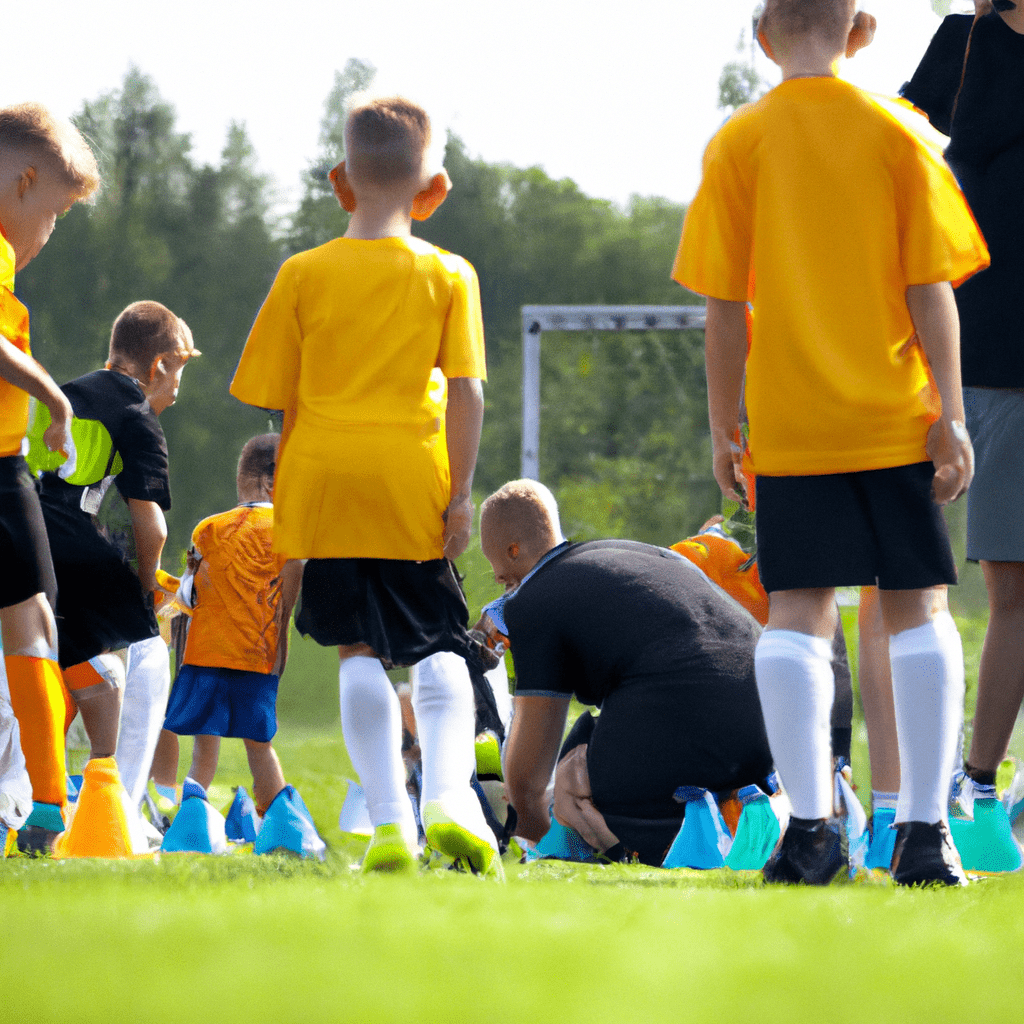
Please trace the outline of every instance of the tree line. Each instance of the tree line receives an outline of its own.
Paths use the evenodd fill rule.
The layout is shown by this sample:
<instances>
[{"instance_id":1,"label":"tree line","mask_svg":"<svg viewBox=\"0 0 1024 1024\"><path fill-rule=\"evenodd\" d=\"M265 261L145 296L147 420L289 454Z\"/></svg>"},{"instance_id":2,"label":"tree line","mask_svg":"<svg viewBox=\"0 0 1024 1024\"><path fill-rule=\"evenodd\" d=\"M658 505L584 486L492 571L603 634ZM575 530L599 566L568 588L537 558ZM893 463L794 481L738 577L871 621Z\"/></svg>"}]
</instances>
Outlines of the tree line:
<instances>
[{"instance_id":1,"label":"tree line","mask_svg":"<svg viewBox=\"0 0 1024 1024\"><path fill-rule=\"evenodd\" d=\"M198 519L234 504L234 466L244 440L268 428L268 416L233 400L227 389L250 326L281 262L289 255L342 234L347 222L326 181L326 171L343 156L342 135L347 98L373 80L373 66L350 59L325 100L321 131L295 208L282 218L272 213L272 182L263 174L243 123L231 123L217 165L196 164L172 108L141 69L130 68L119 88L84 103L74 119L95 147L105 184L93 207L74 207L41 254L18 278L18 293L32 311L33 352L59 382L103 366L113 317L128 303L144 297L162 302L188 321L203 355L186 369L178 403L162 417L170 452L173 499L166 564L172 569ZM455 185L451 197L430 220L414 226L422 238L469 258L479 273L488 349L485 426L475 484L484 492L519 474L522 304L690 304L700 302L668 279L685 208L660 197L633 196L625 207L587 196L569 179L553 180L541 170L473 158L462 138L448 138L446 165ZM541 475L560 498L567 533L588 536L615 534L669 544L693 530L718 504L717 489L710 481L702 334L698 332L544 335Z\"/></svg>"}]
</instances>

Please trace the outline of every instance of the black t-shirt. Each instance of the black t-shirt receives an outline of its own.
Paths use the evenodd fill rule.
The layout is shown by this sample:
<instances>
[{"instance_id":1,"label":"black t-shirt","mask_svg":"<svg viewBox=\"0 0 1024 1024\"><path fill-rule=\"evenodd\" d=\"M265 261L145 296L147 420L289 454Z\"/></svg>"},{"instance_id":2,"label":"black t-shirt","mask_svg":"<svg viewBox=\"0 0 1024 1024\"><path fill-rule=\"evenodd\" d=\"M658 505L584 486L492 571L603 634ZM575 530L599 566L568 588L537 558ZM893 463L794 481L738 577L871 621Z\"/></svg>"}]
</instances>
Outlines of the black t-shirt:
<instances>
[{"instance_id":1,"label":"black t-shirt","mask_svg":"<svg viewBox=\"0 0 1024 1024\"><path fill-rule=\"evenodd\" d=\"M666 549L624 540L603 540L571 545L537 570L503 606L516 673L516 693L529 695L574 696L583 703L599 706L608 694L633 680L663 679L715 689L722 681L752 681L754 648L761 629L751 616L687 560Z\"/></svg>"},{"instance_id":2,"label":"black t-shirt","mask_svg":"<svg viewBox=\"0 0 1024 1024\"><path fill-rule=\"evenodd\" d=\"M114 483L121 497L155 502L164 512L171 508L167 447L162 427L138 383L124 374L113 371L100 370L85 375L62 386L77 419L97 421L106 428L115 449L123 463L123 469L115 476ZM64 489L72 499L81 492L81 488L72 488L51 472L44 476L44 491L58 498Z\"/></svg>"},{"instance_id":3,"label":"black t-shirt","mask_svg":"<svg viewBox=\"0 0 1024 1024\"><path fill-rule=\"evenodd\" d=\"M1024 95L1024 36L1012 30L995 11L978 20L971 35L972 15L953 15L943 20L911 80L903 86L902 95L926 113L933 124L952 138L945 156L958 179L987 242L992 259L991 267L966 281L956 292L961 324L963 383L968 386L1024 388L1024 327L1019 312L1019 296L1024 275ZM970 54L965 64L965 53L970 35Z\"/></svg>"}]
</instances>

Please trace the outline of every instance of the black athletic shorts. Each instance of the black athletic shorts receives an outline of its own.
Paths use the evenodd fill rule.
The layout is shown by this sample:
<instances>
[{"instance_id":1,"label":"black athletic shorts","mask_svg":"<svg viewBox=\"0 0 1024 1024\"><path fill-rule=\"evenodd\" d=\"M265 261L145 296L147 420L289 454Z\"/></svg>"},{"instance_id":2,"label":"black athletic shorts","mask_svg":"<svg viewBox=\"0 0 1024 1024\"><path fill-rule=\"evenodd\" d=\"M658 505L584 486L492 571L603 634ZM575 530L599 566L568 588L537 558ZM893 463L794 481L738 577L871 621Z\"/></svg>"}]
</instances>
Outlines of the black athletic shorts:
<instances>
[{"instance_id":1,"label":"black athletic shorts","mask_svg":"<svg viewBox=\"0 0 1024 1024\"><path fill-rule=\"evenodd\" d=\"M758 476L756 483L757 556L761 582L767 592L828 587L873 585L886 590L910 590L957 583L957 572L942 511L931 496L934 467L930 461L906 466L852 473L809 476Z\"/></svg>"},{"instance_id":2,"label":"black athletic shorts","mask_svg":"<svg viewBox=\"0 0 1024 1024\"><path fill-rule=\"evenodd\" d=\"M472 647L468 634L468 606L453 564L445 558L420 562L400 560L356 558L352 559L309 559L305 564L296 623L298 631L324 646L367 644L388 668L410 666L439 651L453 651L467 658Z\"/></svg>"},{"instance_id":3,"label":"black athletic shorts","mask_svg":"<svg viewBox=\"0 0 1024 1024\"><path fill-rule=\"evenodd\" d=\"M22 457L18 455L0 458L0 609L16 605L39 593L44 593L51 606L55 607L57 587L48 541L35 480Z\"/></svg>"}]
</instances>

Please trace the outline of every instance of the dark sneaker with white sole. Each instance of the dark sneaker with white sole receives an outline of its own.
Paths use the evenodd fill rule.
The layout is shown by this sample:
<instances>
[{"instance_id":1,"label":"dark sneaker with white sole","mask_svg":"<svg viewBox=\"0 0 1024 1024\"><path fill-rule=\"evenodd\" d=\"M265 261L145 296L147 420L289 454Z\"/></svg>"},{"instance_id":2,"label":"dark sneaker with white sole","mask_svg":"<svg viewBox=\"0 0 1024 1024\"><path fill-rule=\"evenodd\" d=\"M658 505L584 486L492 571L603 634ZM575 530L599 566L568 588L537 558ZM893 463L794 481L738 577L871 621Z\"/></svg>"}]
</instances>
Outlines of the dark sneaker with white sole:
<instances>
[{"instance_id":1,"label":"dark sneaker with white sole","mask_svg":"<svg viewBox=\"0 0 1024 1024\"><path fill-rule=\"evenodd\" d=\"M941 821L933 823L913 821L896 824L897 836L891 866L891 873L897 884L908 886L927 886L931 885L960 886L969 884L958 853L945 823Z\"/></svg>"},{"instance_id":2,"label":"dark sneaker with white sole","mask_svg":"<svg viewBox=\"0 0 1024 1024\"><path fill-rule=\"evenodd\" d=\"M850 870L846 833L839 818L807 819L791 817L781 843L763 867L763 879L768 883L799 884L826 886L841 872Z\"/></svg>"}]
</instances>

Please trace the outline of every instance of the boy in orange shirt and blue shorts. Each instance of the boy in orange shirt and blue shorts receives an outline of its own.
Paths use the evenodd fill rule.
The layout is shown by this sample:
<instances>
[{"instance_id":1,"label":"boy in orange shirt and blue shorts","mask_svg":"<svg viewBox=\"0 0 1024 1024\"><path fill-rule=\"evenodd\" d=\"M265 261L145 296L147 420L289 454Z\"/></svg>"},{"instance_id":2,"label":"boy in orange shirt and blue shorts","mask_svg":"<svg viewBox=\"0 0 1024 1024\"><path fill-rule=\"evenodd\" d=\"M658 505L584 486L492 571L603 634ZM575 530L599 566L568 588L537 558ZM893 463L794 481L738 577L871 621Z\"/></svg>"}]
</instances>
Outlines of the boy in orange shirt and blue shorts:
<instances>
[{"instance_id":1,"label":"boy in orange shirt and blue shorts","mask_svg":"<svg viewBox=\"0 0 1024 1024\"><path fill-rule=\"evenodd\" d=\"M43 439L51 452L63 449L72 415L71 405L44 369L30 356L28 311L13 294L15 273L25 267L45 245L57 220L76 202L87 200L101 184L96 159L80 134L70 123L55 119L41 104L28 103L0 110L0 565L0 626L11 699L32 788L34 806L18 839L22 848L42 853L62 829L66 797L64 738L67 699L57 662L57 634L54 616L56 582L35 482L23 458L23 442L28 425L30 397L34 397L49 410L51 421Z\"/></svg>"},{"instance_id":2,"label":"boy in orange shirt and blue shorts","mask_svg":"<svg viewBox=\"0 0 1024 1024\"><path fill-rule=\"evenodd\" d=\"M346 159L330 173L337 197L351 216L344 236L286 260L253 326L230 390L237 398L258 407L285 410L274 505L274 552L289 558L306 559L297 627L324 645L339 646L341 719L346 745L365 792L374 835L363 863L364 870L402 870L415 866L418 827L405 788L399 701L384 669L415 664L413 701L422 752L421 814L428 845L482 873L500 873L497 844L471 787L475 738L473 693L464 657L471 652L466 604L452 564L468 544L473 512L470 492L483 413L484 343L477 276L468 262L412 236L411 219L426 219L446 197L450 182L438 157L443 138L432 144L429 118L419 106L399 97L367 102L350 111L345 130Z\"/></svg>"},{"instance_id":3,"label":"boy in orange shirt and blue shorts","mask_svg":"<svg viewBox=\"0 0 1024 1024\"><path fill-rule=\"evenodd\" d=\"M935 589L957 580L940 506L965 492L973 472L972 450L963 423L957 319L952 287L987 264L985 244L927 123L902 103L872 97L834 77L838 61L870 40L875 19L856 13L854 0L768 0L758 29L763 47L783 69L783 83L732 117L707 146L702 184L688 212L672 277L707 298L706 354L715 477L726 496L738 499L738 455L734 442L744 398L756 491L759 570L770 599L769 619L755 655L758 687L773 757L795 813L782 842L763 870L766 881L826 884L849 863L842 831L834 826L828 722L835 684L830 661L837 585L878 585L889 648L902 765L893 874L898 884L961 884L966 880L948 833L947 799L962 717L963 665L959 635L949 612L934 609Z\"/></svg>"}]
</instances>

